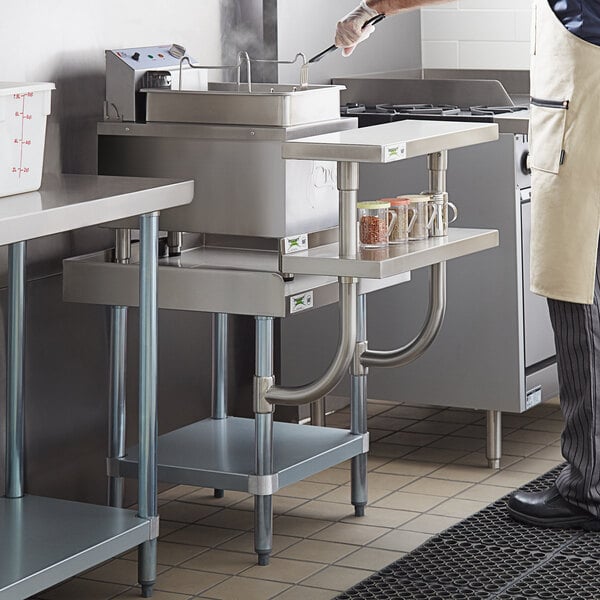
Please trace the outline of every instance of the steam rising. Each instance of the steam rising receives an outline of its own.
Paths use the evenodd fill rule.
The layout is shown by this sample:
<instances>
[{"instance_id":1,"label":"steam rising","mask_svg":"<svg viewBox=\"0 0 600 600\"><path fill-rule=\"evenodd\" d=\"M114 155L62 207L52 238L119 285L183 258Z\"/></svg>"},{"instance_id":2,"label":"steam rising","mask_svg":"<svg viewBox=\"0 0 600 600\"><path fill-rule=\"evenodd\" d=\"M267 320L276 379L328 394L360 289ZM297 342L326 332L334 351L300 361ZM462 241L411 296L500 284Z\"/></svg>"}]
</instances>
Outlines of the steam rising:
<instances>
[{"instance_id":1,"label":"steam rising","mask_svg":"<svg viewBox=\"0 0 600 600\"><path fill-rule=\"evenodd\" d=\"M224 64L234 64L237 60L238 51L247 51L252 58L272 59L277 57L277 24L276 3L272 0L222 0L221 6L222 56ZM277 82L277 68L271 65L254 65L252 76L253 81ZM225 73L224 78L230 78L233 74Z\"/></svg>"}]
</instances>

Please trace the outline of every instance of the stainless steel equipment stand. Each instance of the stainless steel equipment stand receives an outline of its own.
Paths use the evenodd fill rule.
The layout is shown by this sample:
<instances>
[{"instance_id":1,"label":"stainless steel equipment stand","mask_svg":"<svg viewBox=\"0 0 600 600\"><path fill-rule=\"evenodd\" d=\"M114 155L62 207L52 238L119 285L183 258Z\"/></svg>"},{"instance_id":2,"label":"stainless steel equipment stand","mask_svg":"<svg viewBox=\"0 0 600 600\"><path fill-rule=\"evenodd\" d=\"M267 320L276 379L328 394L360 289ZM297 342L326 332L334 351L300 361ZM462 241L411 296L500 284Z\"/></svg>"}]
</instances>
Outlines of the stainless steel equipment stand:
<instances>
[{"instance_id":1,"label":"stainless steel equipment stand","mask_svg":"<svg viewBox=\"0 0 600 600\"><path fill-rule=\"evenodd\" d=\"M455 229L444 235L374 253L358 251L356 219L360 162L387 163L497 139L497 126L484 124L417 122L407 121L283 142L283 157L287 159L334 161L338 163L339 242L282 255L238 250L202 247L183 252L175 268L168 258L160 266L160 306L166 309L253 315L256 320L256 359L253 392L254 420L226 416L224 405L225 391L218 391L225 380L225 336L218 326L220 318L215 318L213 416L160 436L158 475L165 482L250 492L255 498L255 547L260 565L268 564L272 546L272 496L277 490L352 458L351 500L357 515L364 514L367 497L367 468L368 436L366 424L367 366L398 366L422 353L435 337L444 316L446 261L498 246L498 233L494 230ZM317 380L294 389L276 385L273 376L273 318L291 315L290 299L314 291L315 307L338 300L340 308L340 339L336 354L325 373ZM431 267L430 305L426 324L417 338L404 347L392 352L367 350L364 294L404 282L412 269ZM137 300L133 287L135 265L108 263L102 254L65 260L65 300L88 303L135 307ZM349 369L352 375L351 430L273 422L274 405L296 406L320 400L334 388ZM109 468L120 476L136 477L140 448L131 447L123 458L111 459ZM280 273L294 273L294 281L286 282ZM219 294L198 294L198 290L220 290ZM239 290L244 297L241 303L239 293L226 293L222 290ZM338 288L334 300L330 295L333 286Z\"/></svg>"}]
</instances>

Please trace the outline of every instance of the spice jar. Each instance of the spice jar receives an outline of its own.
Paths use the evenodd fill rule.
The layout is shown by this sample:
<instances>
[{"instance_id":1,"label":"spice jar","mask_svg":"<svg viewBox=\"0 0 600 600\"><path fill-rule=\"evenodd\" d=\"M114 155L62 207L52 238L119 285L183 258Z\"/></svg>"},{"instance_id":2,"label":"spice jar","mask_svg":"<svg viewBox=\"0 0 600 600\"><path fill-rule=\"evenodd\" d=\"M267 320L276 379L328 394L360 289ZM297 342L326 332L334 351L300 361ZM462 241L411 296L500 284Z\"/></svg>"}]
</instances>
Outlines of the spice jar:
<instances>
[{"instance_id":1,"label":"spice jar","mask_svg":"<svg viewBox=\"0 0 600 600\"><path fill-rule=\"evenodd\" d=\"M362 247L371 248L383 247L388 244L390 224L392 225L389 214L390 203L387 201L368 201L358 203L359 242Z\"/></svg>"},{"instance_id":2,"label":"spice jar","mask_svg":"<svg viewBox=\"0 0 600 600\"><path fill-rule=\"evenodd\" d=\"M390 200L390 213L395 216L394 221L389 233L389 244L398 244L407 243L409 239L409 235L415 224L417 216L414 209L410 205L410 200L407 198L394 198Z\"/></svg>"},{"instance_id":3,"label":"spice jar","mask_svg":"<svg viewBox=\"0 0 600 600\"><path fill-rule=\"evenodd\" d=\"M432 197L428 194L419 194L417 195L409 195L398 197L398 200L407 200L409 210L412 214L413 224L409 232L408 240L421 240L429 238L430 217L428 208Z\"/></svg>"}]
</instances>

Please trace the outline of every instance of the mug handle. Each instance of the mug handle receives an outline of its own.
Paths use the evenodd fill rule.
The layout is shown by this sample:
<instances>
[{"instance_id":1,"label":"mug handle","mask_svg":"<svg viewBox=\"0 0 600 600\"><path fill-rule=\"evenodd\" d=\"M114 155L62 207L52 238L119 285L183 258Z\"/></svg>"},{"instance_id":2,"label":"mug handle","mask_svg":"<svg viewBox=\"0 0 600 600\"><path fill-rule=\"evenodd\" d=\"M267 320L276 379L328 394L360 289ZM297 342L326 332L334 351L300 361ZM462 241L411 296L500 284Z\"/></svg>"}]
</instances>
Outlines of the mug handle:
<instances>
[{"instance_id":1,"label":"mug handle","mask_svg":"<svg viewBox=\"0 0 600 600\"><path fill-rule=\"evenodd\" d=\"M408 210L409 214L412 213L412 216L411 216L408 224L407 231L410 234L417 219L417 213L415 209L409 206Z\"/></svg>"},{"instance_id":2,"label":"mug handle","mask_svg":"<svg viewBox=\"0 0 600 600\"><path fill-rule=\"evenodd\" d=\"M432 210L432 205L435 204L431 201L430 200L427 204L428 214L431 213L428 220L427 225L427 230L431 230L432 227L436 217L436 213L435 210Z\"/></svg>"},{"instance_id":3,"label":"mug handle","mask_svg":"<svg viewBox=\"0 0 600 600\"><path fill-rule=\"evenodd\" d=\"M397 213L394 211L389 211L388 209L388 238L390 237L394 227L397 220Z\"/></svg>"},{"instance_id":4,"label":"mug handle","mask_svg":"<svg viewBox=\"0 0 600 600\"><path fill-rule=\"evenodd\" d=\"M448 224L455 222L458 217L458 210L455 204L451 202L447 202L447 206L452 209L454 214L452 219L448 221Z\"/></svg>"}]
</instances>

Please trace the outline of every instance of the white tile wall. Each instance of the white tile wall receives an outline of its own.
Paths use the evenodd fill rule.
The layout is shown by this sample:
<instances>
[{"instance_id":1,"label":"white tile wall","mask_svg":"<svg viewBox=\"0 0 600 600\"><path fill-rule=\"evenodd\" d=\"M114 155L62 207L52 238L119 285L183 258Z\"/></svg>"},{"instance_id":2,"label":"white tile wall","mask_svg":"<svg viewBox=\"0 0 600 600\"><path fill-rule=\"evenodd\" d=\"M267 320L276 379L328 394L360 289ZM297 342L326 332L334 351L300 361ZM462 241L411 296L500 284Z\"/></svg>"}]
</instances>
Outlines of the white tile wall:
<instances>
[{"instance_id":1,"label":"white tile wall","mask_svg":"<svg viewBox=\"0 0 600 600\"><path fill-rule=\"evenodd\" d=\"M529 68L529 39L531 12L531 0L457 0L443 4L437 4L421 10L422 59L424 68L525 69Z\"/></svg>"}]
</instances>

